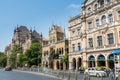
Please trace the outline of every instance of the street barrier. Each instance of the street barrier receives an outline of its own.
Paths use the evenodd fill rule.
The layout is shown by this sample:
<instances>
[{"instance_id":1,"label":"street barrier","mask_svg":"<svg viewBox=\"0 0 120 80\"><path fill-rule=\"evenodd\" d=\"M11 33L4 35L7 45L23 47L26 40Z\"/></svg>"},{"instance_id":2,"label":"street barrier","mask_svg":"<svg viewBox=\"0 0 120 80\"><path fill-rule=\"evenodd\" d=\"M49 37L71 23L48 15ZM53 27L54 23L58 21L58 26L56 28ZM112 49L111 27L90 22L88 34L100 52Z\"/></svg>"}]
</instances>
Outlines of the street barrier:
<instances>
[{"instance_id":1,"label":"street barrier","mask_svg":"<svg viewBox=\"0 0 120 80\"><path fill-rule=\"evenodd\" d=\"M37 72L38 72L51 75L54 76L55 76L59 79L57 80L113 80L111 79L107 76L108 77L99 77L91 76L87 74L88 75L84 75L84 73L81 73L77 71L72 71L68 70L70 71L65 71L55 70L44 68L28 68L24 67L20 68L19 66L18 70L26 71ZM115 80L120 80L120 76L119 75L118 79L112 79Z\"/></svg>"}]
</instances>

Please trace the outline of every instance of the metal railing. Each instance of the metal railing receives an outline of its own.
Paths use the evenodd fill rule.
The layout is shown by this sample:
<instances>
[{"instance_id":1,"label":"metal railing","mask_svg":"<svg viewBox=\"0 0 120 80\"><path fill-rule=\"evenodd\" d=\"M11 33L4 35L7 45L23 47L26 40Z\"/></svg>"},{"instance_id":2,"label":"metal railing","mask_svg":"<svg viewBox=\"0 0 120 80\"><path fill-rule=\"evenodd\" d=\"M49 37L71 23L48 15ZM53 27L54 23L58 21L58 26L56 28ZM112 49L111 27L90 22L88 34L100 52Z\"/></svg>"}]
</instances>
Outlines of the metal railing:
<instances>
[{"instance_id":1,"label":"metal railing","mask_svg":"<svg viewBox=\"0 0 120 80\"><path fill-rule=\"evenodd\" d=\"M24 68L18 68L18 70L24 71L37 72L38 72L50 75L54 76L59 80L120 80L120 75L118 78L114 79L112 79L108 76L105 77L101 76L103 77L98 77L87 75L84 74L84 72L80 73L79 71L65 71L55 70L44 68L26 68L22 67Z\"/></svg>"}]
</instances>

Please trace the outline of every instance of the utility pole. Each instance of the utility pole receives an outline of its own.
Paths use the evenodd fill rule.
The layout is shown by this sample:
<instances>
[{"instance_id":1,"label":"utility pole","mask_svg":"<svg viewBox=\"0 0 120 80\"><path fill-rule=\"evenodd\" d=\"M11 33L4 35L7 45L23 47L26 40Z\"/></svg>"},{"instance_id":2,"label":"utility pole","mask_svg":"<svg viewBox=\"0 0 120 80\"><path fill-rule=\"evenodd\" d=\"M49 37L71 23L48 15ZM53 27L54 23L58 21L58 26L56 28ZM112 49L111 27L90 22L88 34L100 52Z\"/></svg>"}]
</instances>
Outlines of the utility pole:
<instances>
[{"instance_id":1,"label":"utility pole","mask_svg":"<svg viewBox=\"0 0 120 80\"><path fill-rule=\"evenodd\" d=\"M38 53L38 73L39 71L39 51Z\"/></svg>"}]
</instances>

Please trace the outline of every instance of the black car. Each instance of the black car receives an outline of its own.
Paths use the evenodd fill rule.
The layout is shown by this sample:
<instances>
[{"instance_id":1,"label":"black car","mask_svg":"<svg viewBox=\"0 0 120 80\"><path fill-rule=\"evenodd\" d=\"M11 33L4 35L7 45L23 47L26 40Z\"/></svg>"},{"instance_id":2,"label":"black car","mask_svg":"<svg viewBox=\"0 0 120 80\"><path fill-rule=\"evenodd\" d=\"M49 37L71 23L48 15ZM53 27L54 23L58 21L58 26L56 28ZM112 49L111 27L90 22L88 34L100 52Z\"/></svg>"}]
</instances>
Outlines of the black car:
<instances>
[{"instance_id":1,"label":"black car","mask_svg":"<svg viewBox=\"0 0 120 80\"><path fill-rule=\"evenodd\" d=\"M7 71L12 71L12 68L9 66L7 66L7 68L6 66L4 70Z\"/></svg>"},{"instance_id":2,"label":"black car","mask_svg":"<svg viewBox=\"0 0 120 80\"><path fill-rule=\"evenodd\" d=\"M83 68L79 68L80 73L84 73L85 69Z\"/></svg>"}]
</instances>

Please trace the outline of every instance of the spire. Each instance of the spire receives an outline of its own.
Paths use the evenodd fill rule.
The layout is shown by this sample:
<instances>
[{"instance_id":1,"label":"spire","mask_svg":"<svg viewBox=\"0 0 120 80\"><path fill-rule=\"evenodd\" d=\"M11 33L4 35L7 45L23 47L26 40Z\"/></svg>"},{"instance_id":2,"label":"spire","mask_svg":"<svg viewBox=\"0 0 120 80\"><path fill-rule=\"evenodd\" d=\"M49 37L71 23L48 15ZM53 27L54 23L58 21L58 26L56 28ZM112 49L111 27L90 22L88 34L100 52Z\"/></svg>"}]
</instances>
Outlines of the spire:
<instances>
[{"instance_id":1,"label":"spire","mask_svg":"<svg viewBox=\"0 0 120 80\"><path fill-rule=\"evenodd\" d=\"M34 32L35 30L35 25L34 27Z\"/></svg>"},{"instance_id":2,"label":"spire","mask_svg":"<svg viewBox=\"0 0 120 80\"><path fill-rule=\"evenodd\" d=\"M51 30L49 26L49 34Z\"/></svg>"},{"instance_id":3,"label":"spire","mask_svg":"<svg viewBox=\"0 0 120 80\"><path fill-rule=\"evenodd\" d=\"M30 30L30 35L32 32L32 28L31 26L29 32Z\"/></svg>"},{"instance_id":4,"label":"spire","mask_svg":"<svg viewBox=\"0 0 120 80\"><path fill-rule=\"evenodd\" d=\"M65 26L64 28L64 34L65 32Z\"/></svg>"},{"instance_id":5,"label":"spire","mask_svg":"<svg viewBox=\"0 0 120 80\"><path fill-rule=\"evenodd\" d=\"M16 27L15 25L14 32L15 33L17 28Z\"/></svg>"},{"instance_id":6,"label":"spire","mask_svg":"<svg viewBox=\"0 0 120 80\"><path fill-rule=\"evenodd\" d=\"M42 39L43 36L41 31L41 35L40 35Z\"/></svg>"}]
</instances>

